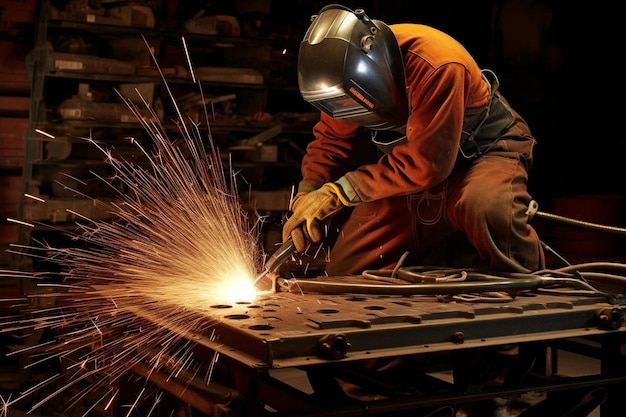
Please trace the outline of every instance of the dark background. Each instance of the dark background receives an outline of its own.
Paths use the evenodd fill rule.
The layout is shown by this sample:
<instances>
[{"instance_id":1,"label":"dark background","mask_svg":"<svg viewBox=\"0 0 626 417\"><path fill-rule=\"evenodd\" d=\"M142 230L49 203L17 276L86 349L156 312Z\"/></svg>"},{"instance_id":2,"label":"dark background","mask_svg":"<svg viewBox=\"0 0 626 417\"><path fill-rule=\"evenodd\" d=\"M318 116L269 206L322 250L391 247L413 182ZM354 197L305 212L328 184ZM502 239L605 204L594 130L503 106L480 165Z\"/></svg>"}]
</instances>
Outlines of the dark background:
<instances>
[{"instance_id":1,"label":"dark background","mask_svg":"<svg viewBox=\"0 0 626 417\"><path fill-rule=\"evenodd\" d=\"M588 2L513 0L476 1L448 0L429 1L391 0L345 1L340 3L351 8L363 8L370 17L387 23L414 22L432 25L450 34L463 43L481 66L496 71L501 81L500 91L528 122L538 143L535 149L535 162L531 172L529 188L542 207L549 207L553 198L574 195L626 195L623 177L626 142L618 122L622 106L620 102L621 55L624 48L620 40L618 16L615 5L606 1ZM311 1L272 0L270 20L273 24L302 22L304 28L312 15L329 2ZM527 45L523 51L512 50L511 43ZM511 13L504 12L513 4L516 10Z\"/></svg>"},{"instance_id":2,"label":"dark background","mask_svg":"<svg viewBox=\"0 0 626 417\"><path fill-rule=\"evenodd\" d=\"M537 142L528 187L540 209L569 217L620 227L626 222L626 187L624 183L626 145L622 125L622 66L623 52L621 10L617 10L618 3L605 0L576 2L561 0L346 0L339 3L353 9L363 8L370 17L389 23L412 22L429 24L451 34L466 47L481 67L494 70L500 79L500 90L512 105L528 122ZM0 152L16 151L9 163L0 157L0 212L3 218L15 217L20 195L22 161L19 154L22 136L28 127L31 74L26 72L25 57L33 48L36 5L45 3L32 0L0 0L0 101L0 116L9 117L0 136ZM160 21L176 25L198 13L234 15L248 31L245 35L264 39L287 38L297 46L310 22L310 17L331 1L312 0L153 0L153 4L162 5ZM313 112L313 108L298 97L297 91L272 91L267 110ZM295 48L285 60L271 61L272 65L280 65L284 84L295 85L296 71L294 63L297 52ZM15 242L17 226L0 223L0 243ZM281 178L268 177L270 182L277 185L287 180L283 170L275 170ZM61 8L72 0L50 0ZM259 16L243 9L266 10ZM88 0L94 4L112 3L108 0ZM297 162L287 169L297 171ZM308 139L307 131L297 138ZM618 241L626 243L621 234ZM550 230L542 236L550 237Z\"/></svg>"}]
</instances>

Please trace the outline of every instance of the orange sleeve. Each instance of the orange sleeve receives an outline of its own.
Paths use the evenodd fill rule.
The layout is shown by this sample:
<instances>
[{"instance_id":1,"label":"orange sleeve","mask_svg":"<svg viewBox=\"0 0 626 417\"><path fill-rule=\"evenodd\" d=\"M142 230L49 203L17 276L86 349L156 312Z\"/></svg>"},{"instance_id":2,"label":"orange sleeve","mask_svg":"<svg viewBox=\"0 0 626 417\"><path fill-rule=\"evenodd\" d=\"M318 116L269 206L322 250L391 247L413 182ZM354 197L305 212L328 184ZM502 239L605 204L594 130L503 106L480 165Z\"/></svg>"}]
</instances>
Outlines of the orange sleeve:
<instances>
[{"instance_id":1,"label":"orange sleeve","mask_svg":"<svg viewBox=\"0 0 626 417\"><path fill-rule=\"evenodd\" d=\"M340 120L334 119L324 113L321 113L320 120L313 128L314 139L309 144L301 164L302 180L299 185L299 191L310 191L318 188L326 182L336 180L345 173L354 168L354 155L358 132L363 129L357 125Z\"/></svg>"},{"instance_id":2,"label":"orange sleeve","mask_svg":"<svg viewBox=\"0 0 626 417\"><path fill-rule=\"evenodd\" d=\"M391 153L383 155L376 163L364 165L344 175L362 201L368 201L395 195L407 194L425 190L444 180L450 173L456 161L462 128L465 105L465 88L467 75L463 66L453 63L449 63L433 71L424 82L416 86L409 83L410 96L412 104L412 108L407 125L407 142L394 147Z\"/></svg>"},{"instance_id":3,"label":"orange sleeve","mask_svg":"<svg viewBox=\"0 0 626 417\"><path fill-rule=\"evenodd\" d=\"M392 26L404 56L409 100L411 109L406 128L407 142L396 146L391 152L368 164L352 167L356 143L363 138L355 138L360 127L343 121L335 120L324 114L314 129L315 138L309 145L302 166L303 180L300 185L301 189L308 190L316 188L328 181L336 181L342 176L342 186L353 187L351 191L362 201L369 201L396 195L409 194L427 189L444 180L451 172L456 161L462 131L465 109L485 105L489 98L489 90L479 68L469 53L456 41L444 33L423 25L402 24Z\"/></svg>"}]
</instances>

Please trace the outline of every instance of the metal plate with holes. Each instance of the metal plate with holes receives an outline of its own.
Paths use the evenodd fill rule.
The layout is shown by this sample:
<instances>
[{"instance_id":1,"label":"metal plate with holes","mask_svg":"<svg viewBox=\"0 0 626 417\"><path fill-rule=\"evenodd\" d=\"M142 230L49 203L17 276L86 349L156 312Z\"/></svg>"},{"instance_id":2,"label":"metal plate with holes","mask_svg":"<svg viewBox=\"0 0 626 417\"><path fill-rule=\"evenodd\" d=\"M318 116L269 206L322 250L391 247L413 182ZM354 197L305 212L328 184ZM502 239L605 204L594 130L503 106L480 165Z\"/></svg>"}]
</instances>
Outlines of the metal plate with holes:
<instances>
[{"instance_id":1,"label":"metal plate with holes","mask_svg":"<svg viewBox=\"0 0 626 417\"><path fill-rule=\"evenodd\" d=\"M534 293L523 293L506 302L461 302L430 296L417 295L403 296L346 294L334 295L283 293L262 294L254 303L228 304L212 306L212 318L218 318L210 334L196 334L192 336L195 341L250 366L277 368L310 365L331 361L346 361L408 354L429 353L465 348L593 335L626 330L623 324L623 306L611 305L603 297L579 295L549 295Z\"/></svg>"}]
</instances>

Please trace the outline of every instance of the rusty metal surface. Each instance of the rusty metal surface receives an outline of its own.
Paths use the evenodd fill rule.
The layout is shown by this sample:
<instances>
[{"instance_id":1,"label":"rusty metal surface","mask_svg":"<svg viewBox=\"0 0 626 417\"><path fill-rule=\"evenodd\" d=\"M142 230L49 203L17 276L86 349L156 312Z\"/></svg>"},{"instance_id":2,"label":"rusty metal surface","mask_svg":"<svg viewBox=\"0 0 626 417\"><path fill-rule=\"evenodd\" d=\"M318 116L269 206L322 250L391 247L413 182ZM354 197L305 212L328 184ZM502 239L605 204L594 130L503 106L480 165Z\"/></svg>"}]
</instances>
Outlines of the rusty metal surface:
<instances>
[{"instance_id":1,"label":"rusty metal surface","mask_svg":"<svg viewBox=\"0 0 626 417\"><path fill-rule=\"evenodd\" d=\"M260 368L277 368L319 364L330 361L348 361L408 354L429 353L465 348L593 335L626 330L623 324L623 306L610 304L604 297L581 295L549 295L530 292L521 294L506 302L445 302L435 296L412 295L406 296L341 294L337 295L282 293L270 293L262 295L253 303L228 304L212 306L212 318L218 319L210 334L196 334L191 336L193 340L249 366Z\"/></svg>"}]
</instances>

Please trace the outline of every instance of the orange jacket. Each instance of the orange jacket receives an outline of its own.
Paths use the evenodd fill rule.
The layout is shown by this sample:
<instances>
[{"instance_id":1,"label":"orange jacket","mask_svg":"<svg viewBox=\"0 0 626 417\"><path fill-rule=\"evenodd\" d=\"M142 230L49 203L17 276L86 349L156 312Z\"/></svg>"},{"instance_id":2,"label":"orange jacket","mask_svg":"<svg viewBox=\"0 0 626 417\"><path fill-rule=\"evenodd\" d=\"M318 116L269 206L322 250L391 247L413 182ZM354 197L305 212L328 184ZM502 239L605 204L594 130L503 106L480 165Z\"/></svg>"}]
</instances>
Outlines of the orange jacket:
<instances>
[{"instance_id":1,"label":"orange jacket","mask_svg":"<svg viewBox=\"0 0 626 417\"><path fill-rule=\"evenodd\" d=\"M407 142L396 146L377 161L353 169L351 165L354 153L359 141L354 139L361 127L342 120L334 119L322 112L320 120L313 129L314 138L309 144L301 166L303 176L298 191L309 191L319 187L325 182L338 180L348 197L356 201L368 201L425 190L445 180L452 170L457 158L465 110L486 105L489 100L489 86L482 76L481 70L467 50L452 37L434 28L418 24L398 24L390 26L398 41L404 57L408 91L410 102L410 113L406 128Z\"/></svg>"}]
</instances>

